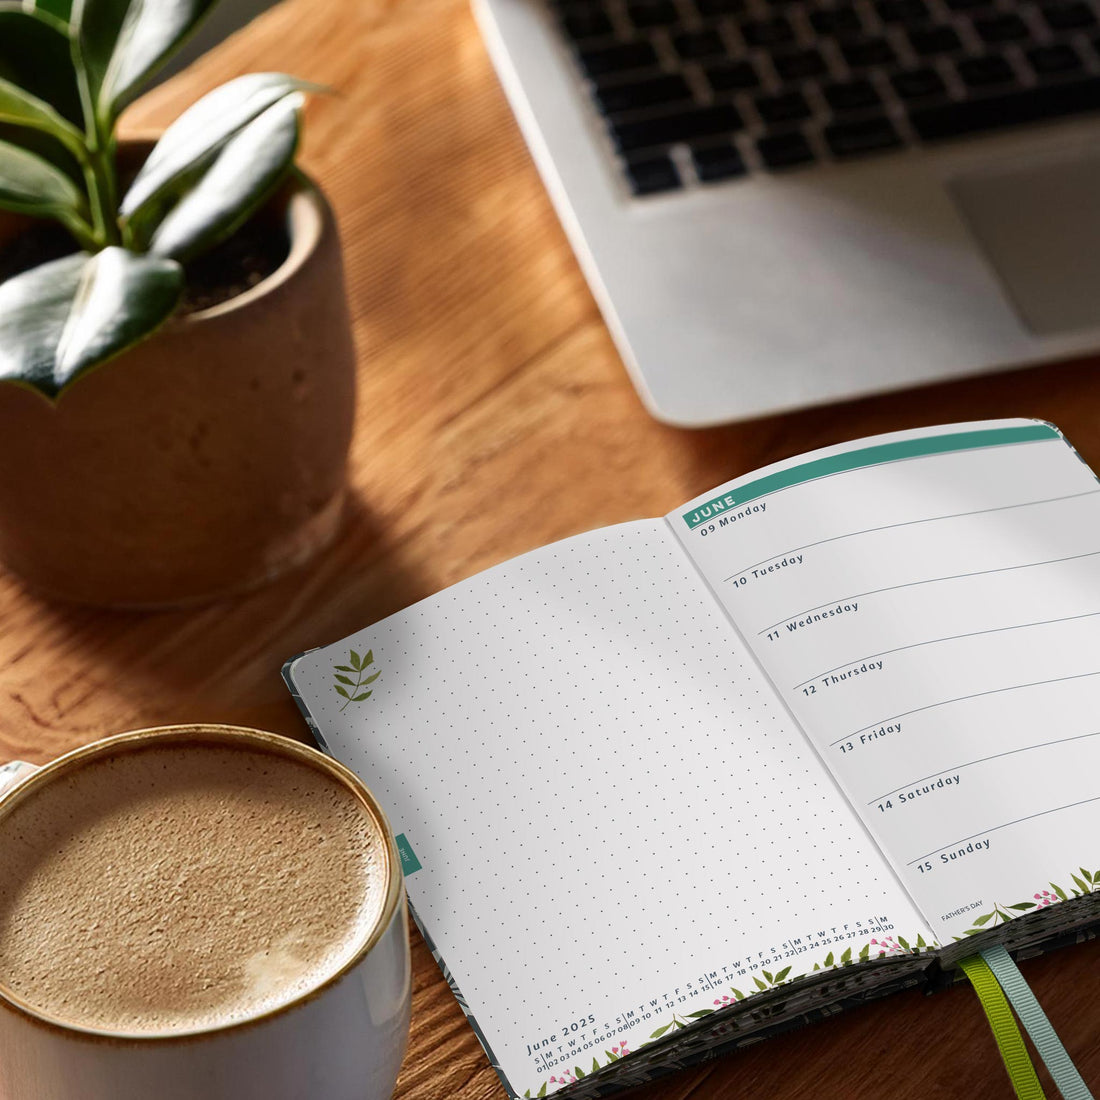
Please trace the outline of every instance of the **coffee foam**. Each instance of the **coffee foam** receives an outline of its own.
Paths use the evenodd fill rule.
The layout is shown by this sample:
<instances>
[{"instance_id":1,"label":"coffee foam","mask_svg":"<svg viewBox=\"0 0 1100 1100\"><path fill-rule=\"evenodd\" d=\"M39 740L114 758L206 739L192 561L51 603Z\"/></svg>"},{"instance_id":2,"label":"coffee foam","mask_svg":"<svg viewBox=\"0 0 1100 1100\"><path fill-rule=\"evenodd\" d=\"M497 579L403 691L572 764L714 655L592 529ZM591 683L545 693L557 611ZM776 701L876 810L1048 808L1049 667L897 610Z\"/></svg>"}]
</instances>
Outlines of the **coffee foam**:
<instances>
[{"instance_id":1,"label":"coffee foam","mask_svg":"<svg viewBox=\"0 0 1100 1100\"><path fill-rule=\"evenodd\" d=\"M353 792L328 773L286 755L196 740L182 745L150 742L58 775L0 819L0 986L47 1018L86 1028L125 1034L187 1033L247 1020L286 1004L324 983L354 956L383 914L388 882L386 842L377 823Z\"/></svg>"}]
</instances>

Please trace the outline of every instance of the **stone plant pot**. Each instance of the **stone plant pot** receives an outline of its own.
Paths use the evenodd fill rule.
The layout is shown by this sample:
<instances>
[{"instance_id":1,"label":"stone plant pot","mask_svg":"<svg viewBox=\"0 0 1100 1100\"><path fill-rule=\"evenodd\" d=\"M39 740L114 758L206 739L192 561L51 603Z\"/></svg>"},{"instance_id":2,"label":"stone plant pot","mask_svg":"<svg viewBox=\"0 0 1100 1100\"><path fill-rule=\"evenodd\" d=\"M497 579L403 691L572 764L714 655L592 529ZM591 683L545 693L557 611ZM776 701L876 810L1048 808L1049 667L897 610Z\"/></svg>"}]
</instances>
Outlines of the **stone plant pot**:
<instances>
[{"instance_id":1,"label":"stone plant pot","mask_svg":"<svg viewBox=\"0 0 1100 1100\"><path fill-rule=\"evenodd\" d=\"M0 381L0 562L45 594L85 603L126 607L170 606L213 599L256 586L307 560L333 537L339 525L355 399L355 357L345 297L340 247L332 214L319 190L295 179L262 215L285 219L291 244L285 263L257 286L222 304L172 321L148 340L80 378L53 404L23 386Z\"/></svg>"}]
</instances>

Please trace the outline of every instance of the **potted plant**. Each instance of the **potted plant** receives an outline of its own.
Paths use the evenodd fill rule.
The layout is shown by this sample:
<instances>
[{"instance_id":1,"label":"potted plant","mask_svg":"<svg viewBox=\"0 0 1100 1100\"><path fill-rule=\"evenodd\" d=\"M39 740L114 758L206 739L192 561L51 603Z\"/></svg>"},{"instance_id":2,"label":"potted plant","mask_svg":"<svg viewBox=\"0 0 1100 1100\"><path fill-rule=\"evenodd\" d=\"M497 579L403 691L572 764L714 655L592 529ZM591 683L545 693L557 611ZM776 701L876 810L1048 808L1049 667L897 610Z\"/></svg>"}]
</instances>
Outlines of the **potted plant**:
<instances>
[{"instance_id":1,"label":"potted plant","mask_svg":"<svg viewBox=\"0 0 1100 1100\"><path fill-rule=\"evenodd\" d=\"M305 559L333 536L339 520L354 407L354 360L338 242L330 211L317 189L294 167L305 82L279 73L258 73L232 80L195 103L150 148L117 143L118 116L205 15L214 0L76 0L0 1L0 210L0 357L0 561L40 590L78 601L127 606L168 605L209 598L255 585Z\"/></svg>"}]
</instances>

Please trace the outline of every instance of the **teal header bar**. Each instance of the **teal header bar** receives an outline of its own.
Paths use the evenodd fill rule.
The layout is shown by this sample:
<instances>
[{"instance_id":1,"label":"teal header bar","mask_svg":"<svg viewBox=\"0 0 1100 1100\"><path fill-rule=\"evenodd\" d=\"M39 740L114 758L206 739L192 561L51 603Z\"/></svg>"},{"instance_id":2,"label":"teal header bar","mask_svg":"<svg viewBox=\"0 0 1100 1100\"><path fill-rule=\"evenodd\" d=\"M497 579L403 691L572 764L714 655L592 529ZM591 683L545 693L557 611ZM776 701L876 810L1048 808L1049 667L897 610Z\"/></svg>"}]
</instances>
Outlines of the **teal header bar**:
<instances>
[{"instance_id":1,"label":"teal header bar","mask_svg":"<svg viewBox=\"0 0 1100 1100\"><path fill-rule=\"evenodd\" d=\"M812 461L751 481L727 494L714 498L681 516L690 530L725 512L782 489L832 475L904 459L1019 443L1060 439L1058 431L1045 423L1017 427L980 430L880 444Z\"/></svg>"},{"instance_id":2,"label":"teal header bar","mask_svg":"<svg viewBox=\"0 0 1100 1100\"><path fill-rule=\"evenodd\" d=\"M403 873L406 877L420 870L422 866L412 849L404 833L394 837L401 862Z\"/></svg>"}]
</instances>

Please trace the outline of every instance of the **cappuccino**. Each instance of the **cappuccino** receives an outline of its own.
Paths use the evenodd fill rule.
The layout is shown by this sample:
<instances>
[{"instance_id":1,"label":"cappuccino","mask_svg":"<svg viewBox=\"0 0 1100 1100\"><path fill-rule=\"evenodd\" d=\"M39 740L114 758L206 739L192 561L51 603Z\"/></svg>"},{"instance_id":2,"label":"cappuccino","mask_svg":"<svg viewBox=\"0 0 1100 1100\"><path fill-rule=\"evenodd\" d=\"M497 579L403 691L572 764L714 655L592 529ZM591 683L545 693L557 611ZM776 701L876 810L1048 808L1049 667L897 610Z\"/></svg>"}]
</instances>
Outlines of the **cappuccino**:
<instances>
[{"instance_id":1,"label":"cappuccino","mask_svg":"<svg viewBox=\"0 0 1100 1100\"><path fill-rule=\"evenodd\" d=\"M135 742L43 774L0 813L0 991L35 1014L68 1026L134 1037L199 1032L256 1019L317 989L353 962L383 918L393 869L384 824L338 775L271 744L229 742L196 734Z\"/></svg>"}]
</instances>

